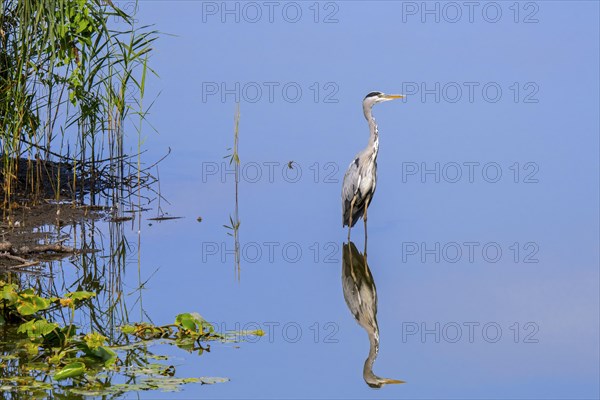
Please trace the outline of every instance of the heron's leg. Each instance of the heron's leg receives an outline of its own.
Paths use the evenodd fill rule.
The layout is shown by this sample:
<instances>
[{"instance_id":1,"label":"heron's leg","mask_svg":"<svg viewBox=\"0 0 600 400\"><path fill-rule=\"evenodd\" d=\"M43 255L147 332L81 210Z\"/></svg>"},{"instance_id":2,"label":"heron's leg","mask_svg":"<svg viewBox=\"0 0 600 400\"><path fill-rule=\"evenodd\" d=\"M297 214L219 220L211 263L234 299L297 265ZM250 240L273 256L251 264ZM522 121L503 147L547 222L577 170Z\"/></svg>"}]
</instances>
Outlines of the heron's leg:
<instances>
[{"instance_id":1,"label":"heron's leg","mask_svg":"<svg viewBox=\"0 0 600 400\"><path fill-rule=\"evenodd\" d=\"M350 244L348 242L347 251L348 249L347 256L350 261L350 271L352 278L354 282L357 282L357 279L354 268L353 267L353 260Z\"/></svg>"},{"instance_id":2,"label":"heron's leg","mask_svg":"<svg viewBox=\"0 0 600 400\"><path fill-rule=\"evenodd\" d=\"M356 200L356 196L354 196L352 200L350 205L350 209L348 229L348 244L350 241L350 235L352 224L353 210L354 204Z\"/></svg>"},{"instance_id":3,"label":"heron's leg","mask_svg":"<svg viewBox=\"0 0 600 400\"><path fill-rule=\"evenodd\" d=\"M367 212L368 206L370 202L370 196L365 203L363 219L364 221L365 243L365 247L364 252L366 256L367 248L367 235L368 237L367 230Z\"/></svg>"}]
</instances>

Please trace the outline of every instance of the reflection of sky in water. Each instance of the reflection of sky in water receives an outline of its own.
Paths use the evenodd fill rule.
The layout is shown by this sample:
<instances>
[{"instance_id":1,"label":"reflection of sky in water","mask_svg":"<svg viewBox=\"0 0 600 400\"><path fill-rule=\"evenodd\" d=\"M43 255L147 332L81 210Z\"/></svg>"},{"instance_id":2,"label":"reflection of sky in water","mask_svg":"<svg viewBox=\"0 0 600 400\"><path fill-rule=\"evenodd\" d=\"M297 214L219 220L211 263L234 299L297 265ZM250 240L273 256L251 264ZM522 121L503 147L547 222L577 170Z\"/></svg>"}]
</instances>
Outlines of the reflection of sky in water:
<instances>
[{"instance_id":1,"label":"reflection of sky in water","mask_svg":"<svg viewBox=\"0 0 600 400\"><path fill-rule=\"evenodd\" d=\"M402 2L340 2L337 24L314 24L309 17L299 23L219 24L217 18L201 23L201 2L140 2L139 19L175 36L159 40L153 62L161 77L150 89L162 93L149 116L161 135L148 133L147 142L156 158L170 145L174 154L160 166L161 190L172 204L167 210L186 219L142 227L142 275L148 277L158 268L144 295L144 306L157 323L168 323L178 312L197 311L210 320L223 322L228 330L254 321L275 334L239 347L214 345L211 354L181 360L178 376L229 376L233 381L224 385L186 387L179 397L354 397L598 397L598 7L596 3L539 2L538 24L513 23L510 3L502 3L503 17L499 23L419 23L418 16L402 21ZM371 89L395 93L411 87L405 83L497 82L504 94L498 103L486 102L476 90L473 104L464 97L456 103L413 95L407 100L381 104L374 108L381 135L378 189L369 212L369 262L378 291L381 346L375 372L408 381L373 392L362 380L362 367L369 345L367 336L348 312L341 289L341 245L346 233L341 228L339 193L344 170L354 154L367 144L368 131L359 102ZM240 238L248 253L242 259L241 283L234 282L233 255L220 256L233 245L223 226L233 212L233 177L224 184L212 175L202 182L202 162L221 162L232 142L234 103L232 95L223 104L216 95L202 102L202 82L297 82L305 92L298 103L289 103L280 98L241 103L240 148L242 162L261 163L263 176L257 184L244 179L240 186ZM414 166L433 168L436 162L449 174L454 162L462 165L462 180L452 185L445 174L436 185L432 175L406 175ZM335 82L338 104L314 103L310 85ZM402 335L424 321L430 329L440 322L440 344L432 336ZM498 183L487 183L480 174L483 164L497 162L503 174ZM484 323L497 323L503 334L497 343L488 343L481 334ZM298 183L287 183L280 175L292 159L303 172ZM494 263L485 260L481 248L491 242L502 249L502 258ZM287 322L303 329L297 343L287 342L281 330ZM287 262L282 251L285 244L301 247L303 255L297 263ZM538 85L537 104L522 103L527 81ZM527 321L538 325L537 344L524 343ZM536 163L538 183L524 183L527 162ZM440 242L439 264L419 246L433 247ZM265 162L276 162L274 182L269 184ZM478 162L473 183L469 184L467 162ZM454 322L463 329L461 339L452 344ZM360 249L362 242L362 222L352 236ZM469 263L467 242L476 242L473 263ZM536 247L538 263L521 262ZM206 246L214 242L219 248L217 255L206 255ZM328 343L329 321L335 325L334 343ZM470 322L476 322L473 344L468 340ZM513 82L520 84L519 102L514 102ZM255 263L249 262L258 246L263 253ZM514 343L514 322L519 322L519 343ZM514 163L519 162L519 183L514 183ZM143 398L162 398L161 393L142 393ZM457 246L463 255L452 264ZM333 183L323 182L331 170ZM269 245L274 247L273 260L269 260Z\"/></svg>"}]
</instances>

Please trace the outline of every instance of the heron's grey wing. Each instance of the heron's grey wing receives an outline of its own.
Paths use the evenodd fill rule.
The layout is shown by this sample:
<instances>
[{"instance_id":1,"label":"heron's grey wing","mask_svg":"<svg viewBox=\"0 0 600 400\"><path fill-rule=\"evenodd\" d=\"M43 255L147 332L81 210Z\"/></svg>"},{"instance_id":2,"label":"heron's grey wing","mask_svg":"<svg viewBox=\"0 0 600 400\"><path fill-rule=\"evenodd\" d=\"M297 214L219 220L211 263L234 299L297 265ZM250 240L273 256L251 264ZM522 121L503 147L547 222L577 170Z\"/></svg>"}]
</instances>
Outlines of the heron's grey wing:
<instances>
[{"instance_id":1,"label":"heron's grey wing","mask_svg":"<svg viewBox=\"0 0 600 400\"><path fill-rule=\"evenodd\" d=\"M350 205L353 198L357 192L360 185L361 176L359 170L359 156L357 156L352 162L349 166L345 174L342 187L342 191L341 196L342 200L343 222L344 226L349 218Z\"/></svg>"}]
</instances>

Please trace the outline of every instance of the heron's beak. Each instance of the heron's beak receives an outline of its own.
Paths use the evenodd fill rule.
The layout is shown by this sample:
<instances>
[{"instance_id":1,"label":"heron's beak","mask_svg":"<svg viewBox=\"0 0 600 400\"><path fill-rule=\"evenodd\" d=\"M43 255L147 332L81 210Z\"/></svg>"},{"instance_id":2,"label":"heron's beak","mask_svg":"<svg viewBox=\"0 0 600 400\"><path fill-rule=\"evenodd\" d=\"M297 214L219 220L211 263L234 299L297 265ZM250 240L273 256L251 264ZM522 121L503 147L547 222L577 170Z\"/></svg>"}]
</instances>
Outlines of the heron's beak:
<instances>
[{"instance_id":1,"label":"heron's beak","mask_svg":"<svg viewBox=\"0 0 600 400\"><path fill-rule=\"evenodd\" d=\"M391 100L405 98L405 96L403 95L383 95L382 97L387 100Z\"/></svg>"},{"instance_id":2,"label":"heron's beak","mask_svg":"<svg viewBox=\"0 0 600 400\"><path fill-rule=\"evenodd\" d=\"M401 384L406 383L405 381L392 379L384 378L382 380L383 385L384 384Z\"/></svg>"},{"instance_id":3,"label":"heron's beak","mask_svg":"<svg viewBox=\"0 0 600 400\"><path fill-rule=\"evenodd\" d=\"M392 379L375 377L377 379L373 380L367 380L365 377L365 383L366 381L367 385L373 388L380 388L388 384L402 384L407 382L399 380Z\"/></svg>"}]
</instances>

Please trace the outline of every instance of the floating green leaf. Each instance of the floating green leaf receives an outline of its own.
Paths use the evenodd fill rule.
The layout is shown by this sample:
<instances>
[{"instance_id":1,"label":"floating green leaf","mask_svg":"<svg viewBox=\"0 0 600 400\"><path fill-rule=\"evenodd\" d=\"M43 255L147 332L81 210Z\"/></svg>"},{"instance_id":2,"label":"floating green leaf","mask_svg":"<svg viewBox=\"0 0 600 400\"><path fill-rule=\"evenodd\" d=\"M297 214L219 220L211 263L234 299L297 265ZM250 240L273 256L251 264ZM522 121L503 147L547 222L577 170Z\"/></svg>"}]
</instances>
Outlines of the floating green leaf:
<instances>
[{"instance_id":1,"label":"floating green leaf","mask_svg":"<svg viewBox=\"0 0 600 400\"><path fill-rule=\"evenodd\" d=\"M63 368L54 375L54 379L58 381L83 375L85 372L85 364L82 362L72 362Z\"/></svg>"},{"instance_id":2,"label":"floating green leaf","mask_svg":"<svg viewBox=\"0 0 600 400\"><path fill-rule=\"evenodd\" d=\"M79 291L75 292L67 293L66 297L75 300L83 300L91 298L96 296L96 293L84 291Z\"/></svg>"},{"instance_id":3,"label":"floating green leaf","mask_svg":"<svg viewBox=\"0 0 600 400\"><path fill-rule=\"evenodd\" d=\"M189 313L183 313L185 314L180 314L176 316L175 324L180 326L184 328L185 329L192 331L196 331L197 329L197 323L195 318Z\"/></svg>"},{"instance_id":4,"label":"floating green leaf","mask_svg":"<svg viewBox=\"0 0 600 400\"><path fill-rule=\"evenodd\" d=\"M21 294L21 298L17 300L17 304L16 308L19 313L24 316L32 315L39 311L47 309L50 305L50 301L44 298L35 295L31 295L27 294L25 295Z\"/></svg>"},{"instance_id":5,"label":"floating green leaf","mask_svg":"<svg viewBox=\"0 0 600 400\"><path fill-rule=\"evenodd\" d=\"M30 338L34 338L49 334L59 327L57 323L50 323L45 319L39 319L31 320L25 323L21 324L17 330L17 333L26 333Z\"/></svg>"},{"instance_id":6,"label":"floating green leaf","mask_svg":"<svg viewBox=\"0 0 600 400\"><path fill-rule=\"evenodd\" d=\"M91 352L93 356L97 357L103 361L105 367L109 367L113 365L117 360L117 354L111 348L104 346L100 346Z\"/></svg>"},{"instance_id":7,"label":"floating green leaf","mask_svg":"<svg viewBox=\"0 0 600 400\"><path fill-rule=\"evenodd\" d=\"M9 304L14 303L18 298L18 296L16 290L17 289L16 285L12 284L7 284L4 282L0 281L0 298L7 300Z\"/></svg>"},{"instance_id":8,"label":"floating green leaf","mask_svg":"<svg viewBox=\"0 0 600 400\"><path fill-rule=\"evenodd\" d=\"M203 334L205 329L209 332L214 332L214 327L203 318L200 314L196 313L184 313L176 316L175 325L180 326L185 329L189 331L194 333Z\"/></svg>"}]
</instances>

